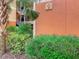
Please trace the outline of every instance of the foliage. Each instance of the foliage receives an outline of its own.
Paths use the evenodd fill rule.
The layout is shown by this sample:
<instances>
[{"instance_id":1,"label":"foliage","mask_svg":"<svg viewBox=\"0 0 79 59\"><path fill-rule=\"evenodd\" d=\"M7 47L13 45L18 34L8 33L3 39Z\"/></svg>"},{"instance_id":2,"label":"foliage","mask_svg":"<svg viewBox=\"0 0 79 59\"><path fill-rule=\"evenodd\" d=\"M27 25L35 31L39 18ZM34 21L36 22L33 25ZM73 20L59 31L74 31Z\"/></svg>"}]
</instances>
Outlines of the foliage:
<instances>
[{"instance_id":1,"label":"foliage","mask_svg":"<svg viewBox=\"0 0 79 59\"><path fill-rule=\"evenodd\" d=\"M27 8L30 8L28 7L33 8L33 2L36 2L38 0L17 0L16 2L18 7L19 5L20 7L20 2L21 4L21 5Z\"/></svg>"},{"instance_id":2,"label":"foliage","mask_svg":"<svg viewBox=\"0 0 79 59\"><path fill-rule=\"evenodd\" d=\"M9 34L11 35L8 36L8 44L9 48L13 54L23 54L25 50L24 51L25 43L27 40L27 39L31 39L27 37L29 37L29 35L18 34L14 32L13 34L13 32Z\"/></svg>"},{"instance_id":3,"label":"foliage","mask_svg":"<svg viewBox=\"0 0 79 59\"><path fill-rule=\"evenodd\" d=\"M20 24L19 27L13 26L8 27L7 30L9 33L7 40L8 46L10 50L13 54L23 54L25 51L25 43L26 41L31 39L32 37L32 28L30 27L33 27L29 24Z\"/></svg>"},{"instance_id":4,"label":"foliage","mask_svg":"<svg viewBox=\"0 0 79 59\"><path fill-rule=\"evenodd\" d=\"M33 10L29 8L26 8L26 9L25 13L26 11L25 15L31 20L35 20L39 15L39 13L38 12Z\"/></svg>"},{"instance_id":5,"label":"foliage","mask_svg":"<svg viewBox=\"0 0 79 59\"><path fill-rule=\"evenodd\" d=\"M17 0L17 4L16 2L18 9L20 8L20 4L23 6L21 7L25 7L24 11L26 16L27 16L29 20L35 20L39 15L39 13L38 12L33 10L33 2L37 0Z\"/></svg>"},{"instance_id":6,"label":"foliage","mask_svg":"<svg viewBox=\"0 0 79 59\"><path fill-rule=\"evenodd\" d=\"M16 27L14 26L9 26L11 27L7 27L6 30L9 32L15 32L16 31Z\"/></svg>"},{"instance_id":7,"label":"foliage","mask_svg":"<svg viewBox=\"0 0 79 59\"><path fill-rule=\"evenodd\" d=\"M39 36L29 42L27 43L29 44L26 44L25 48L27 56L31 59L79 59L79 37L73 36L61 36L55 35L51 36L53 35L49 36L50 35L46 36L48 35L42 35L44 36Z\"/></svg>"},{"instance_id":8,"label":"foliage","mask_svg":"<svg viewBox=\"0 0 79 59\"><path fill-rule=\"evenodd\" d=\"M18 26L17 31L17 33L20 34L28 34L32 36L33 33L32 32L33 28L32 30L32 25L30 24L26 24L22 23Z\"/></svg>"},{"instance_id":9,"label":"foliage","mask_svg":"<svg viewBox=\"0 0 79 59\"><path fill-rule=\"evenodd\" d=\"M25 8L32 7L32 0L17 0L16 2L18 7L19 5L20 7L20 2L21 4L21 5L27 7Z\"/></svg>"}]
</instances>

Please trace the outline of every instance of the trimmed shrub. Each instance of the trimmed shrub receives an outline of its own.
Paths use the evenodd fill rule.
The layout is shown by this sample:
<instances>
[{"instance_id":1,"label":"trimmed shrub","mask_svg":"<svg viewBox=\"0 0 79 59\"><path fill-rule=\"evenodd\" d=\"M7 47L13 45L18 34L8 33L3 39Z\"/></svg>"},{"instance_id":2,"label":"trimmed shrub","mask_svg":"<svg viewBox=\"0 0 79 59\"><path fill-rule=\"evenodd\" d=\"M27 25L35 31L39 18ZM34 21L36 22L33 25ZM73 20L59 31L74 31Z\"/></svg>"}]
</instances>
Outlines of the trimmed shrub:
<instances>
[{"instance_id":1,"label":"trimmed shrub","mask_svg":"<svg viewBox=\"0 0 79 59\"><path fill-rule=\"evenodd\" d=\"M73 36L61 36L55 35L51 36L53 35L49 36L50 35L46 36L48 35L42 35L44 36L39 36L32 40L27 43L25 48L26 54L29 58L30 59L79 59L79 37Z\"/></svg>"}]
</instances>

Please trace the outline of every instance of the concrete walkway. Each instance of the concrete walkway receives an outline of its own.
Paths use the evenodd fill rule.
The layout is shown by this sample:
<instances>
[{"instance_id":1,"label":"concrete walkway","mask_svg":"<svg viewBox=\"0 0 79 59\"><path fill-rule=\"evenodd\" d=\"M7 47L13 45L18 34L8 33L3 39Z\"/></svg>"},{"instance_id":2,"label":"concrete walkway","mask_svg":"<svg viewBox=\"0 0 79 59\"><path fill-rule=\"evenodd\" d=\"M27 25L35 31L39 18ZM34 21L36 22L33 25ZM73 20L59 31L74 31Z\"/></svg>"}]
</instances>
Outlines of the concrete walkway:
<instances>
[{"instance_id":1,"label":"concrete walkway","mask_svg":"<svg viewBox=\"0 0 79 59\"><path fill-rule=\"evenodd\" d=\"M0 56L0 59L28 59L23 55L21 55L15 56L9 53L5 53L1 58Z\"/></svg>"}]
</instances>

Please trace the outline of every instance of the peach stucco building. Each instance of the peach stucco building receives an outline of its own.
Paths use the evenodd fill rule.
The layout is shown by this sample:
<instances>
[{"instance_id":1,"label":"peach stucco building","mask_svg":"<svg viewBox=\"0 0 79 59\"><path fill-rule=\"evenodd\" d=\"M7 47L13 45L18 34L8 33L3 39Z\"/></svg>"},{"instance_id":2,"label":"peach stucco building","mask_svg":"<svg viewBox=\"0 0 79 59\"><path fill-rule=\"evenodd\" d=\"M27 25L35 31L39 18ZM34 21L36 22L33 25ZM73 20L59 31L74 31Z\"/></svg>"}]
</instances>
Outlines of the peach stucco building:
<instances>
[{"instance_id":1,"label":"peach stucco building","mask_svg":"<svg viewBox=\"0 0 79 59\"><path fill-rule=\"evenodd\" d=\"M12 9L10 14L9 15L9 25L13 25L11 26L16 25L16 0L12 0L14 1L10 4L11 8Z\"/></svg>"},{"instance_id":2,"label":"peach stucco building","mask_svg":"<svg viewBox=\"0 0 79 59\"><path fill-rule=\"evenodd\" d=\"M79 35L79 0L51 0L52 5L52 9L50 10L46 10L46 6L47 2L40 3L36 5L36 10L39 11L40 14L36 22L36 33L37 35L42 34L55 34L64 35L62 34L69 35Z\"/></svg>"},{"instance_id":3,"label":"peach stucco building","mask_svg":"<svg viewBox=\"0 0 79 59\"><path fill-rule=\"evenodd\" d=\"M40 13L39 16L35 22L34 21L35 24L33 28L34 28L34 31L35 35L50 34L54 34L65 35L63 34L68 35L79 35L79 0L50 0L49 3L50 3L48 6L48 0L46 3L46 0L43 1L36 4L35 5L34 7L36 11L38 11ZM16 15L15 17L16 13L16 9L15 6L16 8L15 0L14 0L13 5L15 7L12 7L13 9L12 13L10 15L10 23L8 24L12 25L16 25Z\"/></svg>"}]
</instances>

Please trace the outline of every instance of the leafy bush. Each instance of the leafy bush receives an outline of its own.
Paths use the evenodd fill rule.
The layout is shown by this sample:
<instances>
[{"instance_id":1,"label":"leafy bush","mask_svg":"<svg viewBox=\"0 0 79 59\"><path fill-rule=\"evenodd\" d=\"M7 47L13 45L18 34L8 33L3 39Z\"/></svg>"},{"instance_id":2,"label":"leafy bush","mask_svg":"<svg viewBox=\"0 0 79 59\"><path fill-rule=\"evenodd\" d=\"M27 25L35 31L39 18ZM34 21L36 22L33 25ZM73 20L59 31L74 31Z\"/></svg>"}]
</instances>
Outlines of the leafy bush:
<instances>
[{"instance_id":1,"label":"leafy bush","mask_svg":"<svg viewBox=\"0 0 79 59\"><path fill-rule=\"evenodd\" d=\"M18 34L28 34L32 36L33 33L32 32L33 28L32 30L32 25L30 24L26 24L22 23L20 24L18 25L20 26L11 26L7 27L7 31L10 33L11 32L16 32Z\"/></svg>"},{"instance_id":2,"label":"leafy bush","mask_svg":"<svg viewBox=\"0 0 79 59\"><path fill-rule=\"evenodd\" d=\"M14 26L9 26L11 27L7 27L6 30L9 32L15 32L16 31L16 27Z\"/></svg>"},{"instance_id":3,"label":"leafy bush","mask_svg":"<svg viewBox=\"0 0 79 59\"><path fill-rule=\"evenodd\" d=\"M7 39L8 46L10 50L13 54L23 54L25 51L25 42L30 39L32 38L32 28L31 24L20 24L18 27L14 26L15 27L11 26L13 27L8 27L7 30L9 33L8 38L7 36L8 41Z\"/></svg>"},{"instance_id":4,"label":"leafy bush","mask_svg":"<svg viewBox=\"0 0 79 59\"><path fill-rule=\"evenodd\" d=\"M26 55L31 59L79 59L79 38L75 36L61 36L55 35L51 36L43 35L44 36L39 36L32 40L28 42L28 45L27 43L25 47Z\"/></svg>"},{"instance_id":5,"label":"leafy bush","mask_svg":"<svg viewBox=\"0 0 79 59\"><path fill-rule=\"evenodd\" d=\"M17 28L17 33L20 34L28 34L32 36L33 32L32 34L33 31L32 26L31 24L27 24L21 23Z\"/></svg>"}]
</instances>

